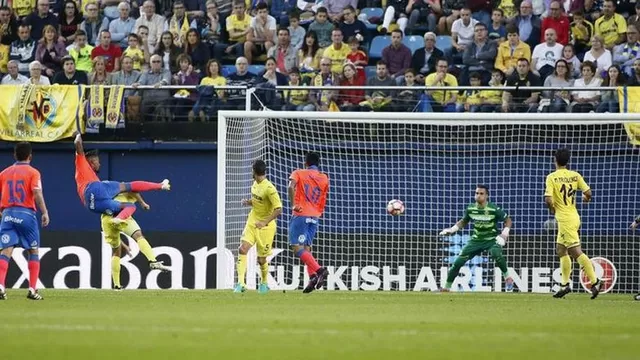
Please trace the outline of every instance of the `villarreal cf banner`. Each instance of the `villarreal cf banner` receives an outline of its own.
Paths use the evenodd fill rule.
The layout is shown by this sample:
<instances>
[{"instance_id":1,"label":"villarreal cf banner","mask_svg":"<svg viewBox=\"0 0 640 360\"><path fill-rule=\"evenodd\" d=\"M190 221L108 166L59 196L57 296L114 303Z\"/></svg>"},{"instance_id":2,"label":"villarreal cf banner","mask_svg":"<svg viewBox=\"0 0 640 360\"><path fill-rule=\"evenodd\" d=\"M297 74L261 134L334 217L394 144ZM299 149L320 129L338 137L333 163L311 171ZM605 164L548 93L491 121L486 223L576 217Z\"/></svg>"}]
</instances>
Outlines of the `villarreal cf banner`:
<instances>
[{"instance_id":1,"label":"villarreal cf banner","mask_svg":"<svg viewBox=\"0 0 640 360\"><path fill-rule=\"evenodd\" d=\"M5 85L0 87L0 135L0 139L10 141L50 142L69 137L77 130L84 132L83 115L83 105L84 87L71 85L38 86L30 85Z\"/></svg>"},{"instance_id":2,"label":"villarreal cf banner","mask_svg":"<svg viewBox=\"0 0 640 360\"><path fill-rule=\"evenodd\" d=\"M620 105L620 113L640 113L640 87L618 87L618 97ZM625 129L629 138L630 143L635 146L640 145L640 123L625 123Z\"/></svg>"}]
</instances>

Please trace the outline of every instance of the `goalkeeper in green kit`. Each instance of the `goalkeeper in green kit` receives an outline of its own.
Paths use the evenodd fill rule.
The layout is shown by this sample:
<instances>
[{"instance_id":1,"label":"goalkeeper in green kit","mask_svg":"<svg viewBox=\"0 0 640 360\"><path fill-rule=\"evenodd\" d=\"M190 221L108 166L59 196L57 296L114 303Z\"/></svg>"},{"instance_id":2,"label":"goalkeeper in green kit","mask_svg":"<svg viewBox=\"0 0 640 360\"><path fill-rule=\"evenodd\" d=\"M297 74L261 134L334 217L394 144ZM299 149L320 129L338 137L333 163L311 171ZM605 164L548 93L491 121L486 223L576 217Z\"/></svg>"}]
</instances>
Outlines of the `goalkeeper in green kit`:
<instances>
[{"instance_id":1,"label":"goalkeeper in green kit","mask_svg":"<svg viewBox=\"0 0 640 360\"><path fill-rule=\"evenodd\" d=\"M509 276L506 259L503 254L503 248L508 238L510 229L512 225L512 221L508 214L500 207L488 201L489 191L487 186L483 185L478 185L475 191L475 202L466 207L463 218L456 223L453 227L445 229L440 232L441 237L451 235L463 228L471 221L473 221L473 228L470 240L455 260L451 269L449 270L445 287L440 291L449 292L454 281L458 275L462 266L469 260L485 251L487 251L494 260L505 278L505 291L509 292L513 291L513 279ZM497 223L502 221L504 225L502 232L498 234Z\"/></svg>"}]
</instances>

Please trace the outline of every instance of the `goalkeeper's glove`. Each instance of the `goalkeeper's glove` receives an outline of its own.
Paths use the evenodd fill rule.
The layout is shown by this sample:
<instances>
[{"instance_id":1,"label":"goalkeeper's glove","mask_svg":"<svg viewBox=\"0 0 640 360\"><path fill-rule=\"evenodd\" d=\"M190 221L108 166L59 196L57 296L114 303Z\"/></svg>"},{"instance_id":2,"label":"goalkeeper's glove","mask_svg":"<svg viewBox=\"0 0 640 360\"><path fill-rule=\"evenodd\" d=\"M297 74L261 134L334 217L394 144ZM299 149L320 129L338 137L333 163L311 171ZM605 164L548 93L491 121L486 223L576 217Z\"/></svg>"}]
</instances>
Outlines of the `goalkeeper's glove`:
<instances>
[{"instance_id":1,"label":"goalkeeper's glove","mask_svg":"<svg viewBox=\"0 0 640 360\"><path fill-rule=\"evenodd\" d=\"M446 236L451 235L455 233L459 230L459 226L455 225L453 227L442 230L439 234L441 236Z\"/></svg>"},{"instance_id":2,"label":"goalkeeper's glove","mask_svg":"<svg viewBox=\"0 0 640 360\"><path fill-rule=\"evenodd\" d=\"M507 227L505 227L502 232L501 234L496 237L496 244L497 244L502 247L506 245L506 241L509 235L509 233L510 229Z\"/></svg>"}]
</instances>

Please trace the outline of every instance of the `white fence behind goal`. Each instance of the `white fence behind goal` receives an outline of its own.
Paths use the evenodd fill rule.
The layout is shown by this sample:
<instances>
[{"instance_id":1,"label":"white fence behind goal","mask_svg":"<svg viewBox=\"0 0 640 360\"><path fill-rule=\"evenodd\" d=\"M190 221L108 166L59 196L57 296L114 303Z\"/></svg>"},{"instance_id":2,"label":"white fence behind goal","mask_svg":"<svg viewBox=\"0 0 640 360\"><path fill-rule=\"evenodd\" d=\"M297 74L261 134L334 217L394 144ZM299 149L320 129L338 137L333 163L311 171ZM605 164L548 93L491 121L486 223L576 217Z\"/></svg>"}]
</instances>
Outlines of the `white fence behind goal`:
<instances>
[{"instance_id":1,"label":"white fence behind goal","mask_svg":"<svg viewBox=\"0 0 640 360\"><path fill-rule=\"evenodd\" d=\"M628 225L640 211L640 160L638 152L629 142L624 127L625 122L640 121L631 114L563 114L562 120L550 114L457 114L258 112L221 112L219 116L218 194L217 245L227 256L217 255L217 288L231 288L235 281L235 262L239 240L249 209L241 206L240 199L250 197L252 161L262 157L268 164L268 177L277 187L284 204L284 215L279 219L269 282L272 289L299 289L308 279L304 268L289 250L287 232L291 211L286 189L290 172L303 166L305 153L312 150L321 153L321 170L327 173L331 181L328 201L314 244L314 252L319 262L330 269L328 290L435 290L445 282L447 269L469 238L469 228L450 238L438 237L439 230L454 224L462 215L465 205L472 203L476 184L486 184L490 190L490 200L506 209L515 223L505 253L518 290L525 292L550 292L560 279L552 219L543 203L544 179L554 169L552 153L560 147L568 147L572 152L570 167L582 173L593 190L595 200L587 206L576 200L582 219L581 238L585 252L593 259L600 276L608 282L607 291L632 293L640 282L640 243L628 229ZM472 260L463 269L454 286L460 290L499 291L503 288L499 270L486 254ZM391 198L405 201L406 213L394 218L386 213L386 204ZM249 258L248 287L255 288L258 271L253 250ZM582 289L578 264L574 262L573 289Z\"/></svg>"}]
</instances>

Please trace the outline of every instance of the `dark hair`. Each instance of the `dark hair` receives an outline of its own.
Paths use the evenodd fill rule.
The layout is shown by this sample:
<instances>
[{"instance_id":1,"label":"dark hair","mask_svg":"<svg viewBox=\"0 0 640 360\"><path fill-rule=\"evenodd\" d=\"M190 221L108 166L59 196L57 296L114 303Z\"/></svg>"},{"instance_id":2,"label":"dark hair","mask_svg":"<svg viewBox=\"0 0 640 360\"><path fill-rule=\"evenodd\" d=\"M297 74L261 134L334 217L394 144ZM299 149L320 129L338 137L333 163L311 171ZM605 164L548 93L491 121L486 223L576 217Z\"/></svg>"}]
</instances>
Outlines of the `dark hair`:
<instances>
[{"instance_id":1,"label":"dark hair","mask_svg":"<svg viewBox=\"0 0 640 360\"><path fill-rule=\"evenodd\" d=\"M28 142L20 142L15 145L14 152L15 157L17 161L24 161L28 160L32 153L32 148L30 143Z\"/></svg>"},{"instance_id":2,"label":"dark hair","mask_svg":"<svg viewBox=\"0 0 640 360\"><path fill-rule=\"evenodd\" d=\"M268 6L266 2L259 2L256 7L256 9L257 11L267 9L268 11Z\"/></svg>"},{"instance_id":3,"label":"dark hair","mask_svg":"<svg viewBox=\"0 0 640 360\"><path fill-rule=\"evenodd\" d=\"M264 176L266 173L267 166L265 162L263 160L257 159L259 160L255 160L252 166L253 173L258 176Z\"/></svg>"},{"instance_id":4,"label":"dark hair","mask_svg":"<svg viewBox=\"0 0 640 360\"><path fill-rule=\"evenodd\" d=\"M556 161L559 166L566 166L569 162L571 155L570 150L566 148L561 148L556 151L554 156Z\"/></svg>"},{"instance_id":5,"label":"dark hair","mask_svg":"<svg viewBox=\"0 0 640 360\"><path fill-rule=\"evenodd\" d=\"M481 80L481 76L479 72L473 72L469 75L469 79L472 79Z\"/></svg>"},{"instance_id":6,"label":"dark hair","mask_svg":"<svg viewBox=\"0 0 640 360\"><path fill-rule=\"evenodd\" d=\"M489 194L489 187L486 185L483 184L479 184L475 187L478 189L484 189L487 195Z\"/></svg>"},{"instance_id":7,"label":"dark hair","mask_svg":"<svg viewBox=\"0 0 640 360\"><path fill-rule=\"evenodd\" d=\"M609 86L610 80L609 69L610 71L613 67L614 68L618 70L618 75L615 80L616 80L616 86L625 85L626 83L626 77L619 65L612 65L607 70L602 82L603 85Z\"/></svg>"},{"instance_id":8,"label":"dark hair","mask_svg":"<svg viewBox=\"0 0 640 360\"><path fill-rule=\"evenodd\" d=\"M311 54L314 58L320 48L319 46L317 34L315 31L311 30L306 33L301 49L303 53L303 56L305 56L310 52L308 51L311 50ZM306 39L310 37L314 38L314 42L310 50L308 43L307 45Z\"/></svg>"},{"instance_id":9,"label":"dark hair","mask_svg":"<svg viewBox=\"0 0 640 360\"><path fill-rule=\"evenodd\" d=\"M515 34L519 35L519 29L515 24L511 24L511 23L506 26L506 33L509 34Z\"/></svg>"},{"instance_id":10,"label":"dark hair","mask_svg":"<svg viewBox=\"0 0 640 360\"><path fill-rule=\"evenodd\" d=\"M348 5L342 9L344 10L342 11L346 10L350 10L348 11L354 12L356 11L354 7L350 5Z\"/></svg>"},{"instance_id":11,"label":"dark hair","mask_svg":"<svg viewBox=\"0 0 640 360\"><path fill-rule=\"evenodd\" d=\"M404 72L405 75L409 73L413 74L415 76L417 74L416 70L415 70L412 68L407 68Z\"/></svg>"},{"instance_id":12,"label":"dark hair","mask_svg":"<svg viewBox=\"0 0 640 360\"><path fill-rule=\"evenodd\" d=\"M394 33L399 33L401 38L403 37L403 32L401 30L397 29L396 29L392 31L392 35Z\"/></svg>"},{"instance_id":13,"label":"dark hair","mask_svg":"<svg viewBox=\"0 0 640 360\"><path fill-rule=\"evenodd\" d=\"M134 38L140 43L141 41L140 36L136 35L138 34L131 32L133 33L130 33L127 37L128 39L133 38Z\"/></svg>"},{"instance_id":14,"label":"dark hair","mask_svg":"<svg viewBox=\"0 0 640 360\"><path fill-rule=\"evenodd\" d=\"M289 20L294 19L300 20L300 16L298 12L299 11L293 10L289 15Z\"/></svg>"},{"instance_id":15,"label":"dark hair","mask_svg":"<svg viewBox=\"0 0 640 360\"><path fill-rule=\"evenodd\" d=\"M596 72L596 65L592 62L588 60L582 63L580 67L581 73L584 68L588 68L592 70L590 71L595 74Z\"/></svg>"},{"instance_id":16,"label":"dark hair","mask_svg":"<svg viewBox=\"0 0 640 360\"><path fill-rule=\"evenodd\" d=\"M479 22L474 25L474 28L483 28L484 30L488 30L487 26L483 23Z\"/></svg>"},{"instance_id":17,"label":"dark hair","mask_svg":"<svg viewBox=\"0 0 640 360\"><path fill-rule=\"evenodd\" d=\"M288 28L286 27L281 26L278 30L277 34L279 34L280 31L284 31L288 34L286 35L290 35L290 32Z\"/></svg>"},{"instance_id":18,"label":"dark hair","mask_svg":"<svg viewBox=\"0 0 640 360\"><path fill-rule=\"evenodd\" d=\"M87 35L85 31L83 30L77 30L74 35L77 37L80 36L84 36L86 37Z\"/></svg>"},{"instance_id":19,"label":"dark hair","mask_svg":"<svg viewBox=\"0 0 640 360\"><path fill-rule=\"evenodd\" d=\"M61 59L61 63L64 65L65 63L70 61L71 62L75 64L75 60L72 56L66 55Z\"/></svg>"},{"instance_id":20,"label":"dark hair","mask_svg":"<svg viewBox=\"0 0 640 360\"><path fill-rule=\"evenodd\" d=\"M298 74L299 76L300 72L298 68L298 67L293 66L295 67L290 68L289 75L294 74Z\"/></svg>"},{"instance_id":21,"label":"dark hair","mask_svg":"<svg viewBox=\"0 0 640 360\"><path fill-rule=\"evenodd\" d=\"M530 63L528 59L523 57L524 58L520 58L516 61L519 63L520 62L526 62L528 66Z\"/></svg>"},{"instance_id":22,"label":"dark hair","mask_svg":"<svg viewBox=\"0 0 640 360\"><path fill-rule=\"evenodd\" d=\"M499 12L501 16L504 16L504 11L502 9L498 8L494 8L492 11L492 13L495 12Z\"/></svg>"},{"instance_id":23,"label":"dark hair","mask_svg":"<svg viewBox=\"0 0 640 360\"><path fill-rule=\"evenodd\" d=\"M205 72L207 76L211 76L213 74L210 72L210 68L211 64L216 63L218 66L218 76L222 76L221 71L222 73L222 67L221 63L217 59L213 58L209 60L206 65Z\"/></svg>"},{"instance_id":24,"label":"dark hair","mask_svg":"<svg viewBox=\"0 0 640 360\"><path fill-rule=\"evenodd\" d=\"M328 11L326 7L319 7L316 12L316 14L322 13L327 14L328 14Z\"/></svg>"},{"instance_id":25,"label":"dark hair","mask_svg":"<svg viewBox=\"0 0 640 360\"><path fill-rule=\"evenodd\" d=\"M99 151L96 149L92 150L89 150L85 152L85 157L87 158L98 157L99 155Z\"/></svg>"},{"instance_id":26,"label":"dark hair","mask_svg":"<svg viewBox=\"0 0 640 360\"><path fill-rule=\"evenodd\" d=\"M379 60L376 62L376 66L381 65L385 65L383 66L388 67L387 62L386 62L383 60Z\"/></svg>"},{"instance_id":27,"label":"dark hair","mask_svg":"<svg viewBox=\"0 0 640 360\"><path fill-rule=\"evenodd\" d=\"M585 16L584 11L580 9L576 9L578 10L573 11L573 17L578 16L584 18ZM636 7L638 7L639 2L638 4L637 2Z\"/></svg>"},{"instance_id":28,"label":"dark hair","mask_svg":"<svg viewBox=\"0 0 640 360\"><path fill-rule=\"evenodd\" d=\"M560 59L556 61L554 68L554 76L556 76L558 75L557 70L558 63L562 63L565 65L566 71L564 76L564 80L569 81L571 77L571 72L569 67L569 63L565 60L564 59Z\"/></svg>"},{"instance_id":29,"label":"dark hair","mask_svg":"<svg viewBox=\"0 0 640 360\"><path fill-rule=\"evenodd\" d=\"M319 166L320 162L320 154L316 152L308 152L305 158L305 164L308 166Z\"/></svg>"},{"instance_id":30,"label":"dark hair","mask_svg":"<svg viewBox=\"0 0 640 360\"><path fill-rule=\"evenodd\" d=\"M187 61L190 66L192 64L192 60L190 56L184 53L177 56L176 61L177 66L180 66L180 63L184 61Z\"/></svg>"},{"instance_id":31,"label":"dark hair","mask_svg":"<svg viewBox=\"0 0 640 360\"><path fill-rule=\"evenodd\" d=\"M201 41L201 39L200 34L198 30L192 28L187 31L186 35L185 46L184 53L190 55L199 45ZM192 44L189 43L188 38L190 34L195 34L196 38L196 43L192 45Z\"/></svg>"}]
</instances>

